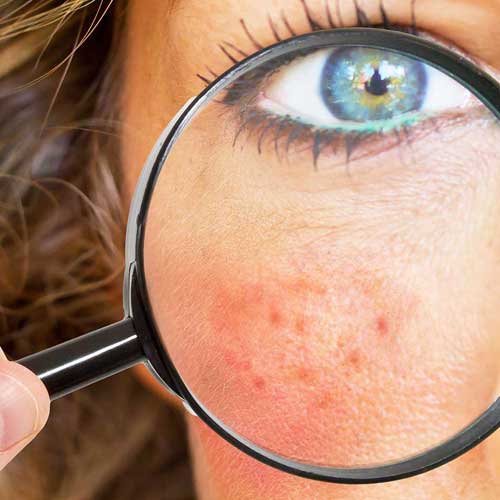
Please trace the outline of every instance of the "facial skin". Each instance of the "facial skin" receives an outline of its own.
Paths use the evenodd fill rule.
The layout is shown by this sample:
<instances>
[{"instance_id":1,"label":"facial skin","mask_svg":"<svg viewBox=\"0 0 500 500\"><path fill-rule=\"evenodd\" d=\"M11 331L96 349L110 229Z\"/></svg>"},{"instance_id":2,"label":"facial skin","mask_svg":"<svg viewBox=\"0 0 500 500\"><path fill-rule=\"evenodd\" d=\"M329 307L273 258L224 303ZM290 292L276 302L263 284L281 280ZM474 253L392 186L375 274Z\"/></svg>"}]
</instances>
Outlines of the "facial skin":
<instances>
[{"instance_id":1,"label":"facial skin","mask_svg":"<svg viewBox=\"0 0 500 500\"><path fill-rule=\"evenodd\" d=\"M267 149L260 156L248 140L235 156L231 143L231 124L218 121L216 113L210 109L186 131L158 184L147 225L146 268L155 317L181 372L191 374L190 386L246 435L281 452L285 448L299 458L328 463L354 464L407 455L418 445L432 444L459 429L484 410L497 392L500 347L498 303L500 276L500 177L498 169L499 131L490 125L460 123L416 139L412 148L393 148L352 161L350 177L344 168L327 168L343 163L343 156L320 160L318 172L298 153L292 163L280 162ZM184 101L204 88L196 73L206 73L206 65L218 73L231 66L216 45L227 40L249 53L255 50L238 21L242 17L262 46L274 43L266 15L278 19L282 9L298 35L309 30L301 1L247 2L179 0L175 5L163 1L132 2L127 40L127 67L123 101L125 181L130 195L154 141ZM187 416L198 491L201 499L380 499L421 498L494 499L500 493L500 477L495 437L447 465L418 477L387 484L352 486L322 483L291 476L259 463L230 446L195 417ZM497 2L421 2L415 8L418 27L454 44L494 71L500 69L500 52L498 18L500 7ZM393 23L411 24L410 2L384 2ZM356 23L352 1L340 1L343 21L346 26ZM359 2L372 21L379 13L379 2ZM310 0L308 5L317 20L325 17L324 3ZM137 372L149 385L155 383L145 371Z\"/></svg>"}]
</instances>

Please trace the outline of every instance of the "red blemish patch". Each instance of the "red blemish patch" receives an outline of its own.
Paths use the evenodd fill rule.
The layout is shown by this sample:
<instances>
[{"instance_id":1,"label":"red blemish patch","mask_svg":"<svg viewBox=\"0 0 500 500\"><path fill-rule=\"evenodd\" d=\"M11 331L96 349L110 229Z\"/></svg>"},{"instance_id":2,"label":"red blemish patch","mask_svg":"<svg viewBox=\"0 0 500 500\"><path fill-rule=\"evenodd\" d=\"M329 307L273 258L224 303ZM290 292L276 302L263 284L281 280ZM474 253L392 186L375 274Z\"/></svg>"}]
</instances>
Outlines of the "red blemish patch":
<instances>
[{"instance_id":1,"label":"red blemish patch","mask_svg":"<svg viewBox=\"0 0 500 500\"><path fill-rule=\"evenodd\" d=\"M297 379L307 384L313 384L316 380L316 375L314 370L313 369L309 369L303 366L299 366L295 371Z\"/></svg>"},{"instance_id":2,"label":"red blemish patch","mask_svg":"<svg viewBox=\"0 0 500 500\"><path fill-rule=\"evenodd\" d=\"M281 313L273 306L272 305L269 315L269 320L272 325L276 327L279 327L283 322L283 317Z\"/></svg>"},{"instance_id":3,"label":"red blemish patch","mask_svg":"<svg viewBox=\"0 0 500 500\"><path fill-rule=\"evenodd\" d=\"M259 287L258 276L234 283L225 280L210 291L213 302L222 306L208 309L210 339L224 339L242 359L252 360L252 366L246 371L241 359L231 364L237 371L227 378L227 367L220 366L221 401L215 404L224 409L223 417L227 424L255 443L304 459L319 461L326 459L347 464L363 461L365 451L359 447L360 435L366 443L372 438L373 429L380 424L381 413L387 414L387 394L399 394L392 384L394 380L400 381L406 365L395 343L377 342L377 336L388 336L389 331L403 335L400 327L413 310L408 304L415 304L413 296L363 268L342 267L339 263L335 268L322 273L304 269L301 275L290 275L291 265L284 274L265 269L261 278L266 280ZM304 421L305 416L319 411L320 417ZM367 417L360 418L359 407L363 408ZM254 426L257 418L260 426Z\"/></svg>"},{"instance_id":4,"label":"red blemish patch","mask_svg":"<svg viewBox=\"0 0 500 500\"><path fill-rule=\"evenodd\" d=\"M266 384L264 378L258 376L253 379L253 384L255 388L259 390L263 390L264 389Z\"/></svg>"},{"instance_id":5,"label":"red blemish patch","mask_svg":"<svg viewBox=\"0 0 500 500\"><path fill-rule=\"evenodd\" d=\"M326 393L322 395L318 401L317 406L319 409L323 409L324 410L330 408L334 402L333 398L332 398L331 394L327 393Z\"/></svg>"},{"instance_id":6,"label":"red blemish patch","mask_svg":"<svg viewBox=\"0 0 500 500\"><path fill-rule=\"evenodd\" d=\"M346 357L348 363L352 366L356 368L359 367L360 363L360 354L358 349L354 349L348 354L347 359Z\"/></svg>"},{"instance_id":7,"label":"red blemish patch","mask_svg":"<svg viewBox=\"0 0 500 500\"><path fill-rule=\"evenodd\" d=\"M189 375L188 384L202 401L208 401L207 408L230 427L256 444L299 459L349 464L360 463L372 452L359 447L360 440L368 443L382 426L396 425L401 411L390 408L391 399L406 390L406 385L400 389L401 375L408 366L396 342L379 342L378 335L390 330L393 335L386 340L404 337L404 324L413 311L408 305L414 298L405 289L362 267L348 267L340 260L317 254L309 268L310 255L303 255L303 269L297 271L292 264L276 270L272 261L265 265L238 269L238 273L228 273L229 262L204 262L202 268L188 275L173 276L170 280L184 284L189 293L172 296L170 312L163 301L161 310L166 312L165 323L180 327L169 338L169 347L181 372ZM180 265L171 267L177 271L186 268ZM317 266L318 262L328 262L323 268ZM358 409L363 407L363 419Z\"/></svg>"},{"instance_id":8,"label":"red blemish patch","mask_svg":"<svg viewBox=\"0 0 500 500\"><path fill-rule=\"evenodd\" d=\"M389 331L387 319L380 315L377 319L376 325L378 333L382 336L383 336L387 335L388 331Z\"/></svg>"}]
</instances>

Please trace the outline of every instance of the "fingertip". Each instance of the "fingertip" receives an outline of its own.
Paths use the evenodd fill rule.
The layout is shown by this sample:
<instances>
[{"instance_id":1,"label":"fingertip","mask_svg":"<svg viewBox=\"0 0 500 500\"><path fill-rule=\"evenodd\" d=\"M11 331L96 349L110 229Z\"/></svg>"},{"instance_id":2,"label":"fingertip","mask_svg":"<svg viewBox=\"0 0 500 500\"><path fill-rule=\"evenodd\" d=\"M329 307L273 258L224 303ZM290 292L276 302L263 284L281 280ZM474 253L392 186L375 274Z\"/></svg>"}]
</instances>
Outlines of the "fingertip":
<instances>
[{"instance_id":1,"label":"fingertip","mask_svg":"<svg viewBox=\"0 0 500 500\"><path fill-rule=\"evenodd\" d=\"M14 361L2 362L0 364L0 371L14 378L30 392L36 402L38 409L38 419L36 427L38 431L42 429L46 422L50 411L50 398L47 389L41 380L32 371L20 364Z\"/></svg>"}]
</instances>

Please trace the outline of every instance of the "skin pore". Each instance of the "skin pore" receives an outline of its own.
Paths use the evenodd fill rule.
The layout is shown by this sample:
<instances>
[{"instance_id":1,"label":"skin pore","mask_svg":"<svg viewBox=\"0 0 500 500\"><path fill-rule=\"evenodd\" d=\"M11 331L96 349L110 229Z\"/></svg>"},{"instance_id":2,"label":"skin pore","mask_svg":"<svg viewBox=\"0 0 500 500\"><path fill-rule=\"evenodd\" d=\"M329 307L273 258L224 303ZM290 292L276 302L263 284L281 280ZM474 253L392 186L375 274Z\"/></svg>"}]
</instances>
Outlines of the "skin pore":
<instances>
[{"instance_id":1,"label":"skin pore","mask_svg":"<svg viewBox=\"0 0 500 500\"><path fill-rule=\"evenodd\" d=\"M343 168L332 169L324 158L319 171L300 159L300 168L278 162L267 149L262 155L246 141L234 160L229 132L209 110L185 133L154 196L147 229L146 267L156 320L169 334L169 348L183 373L192 373L191 382L215 408L226 404L223 390L238 395L224 410L227 418L252 438L278 450L291 446L298 456L315 461L362 463L394 453L398 456L443 434L441 424L457 430L484 409L497 392L500 346L498 305L500 274L500 179L497 166L498 130L463 123L415 140L413 150L396 148L352 162L350 177ZM282 10L298 35L311 30L301 0L247 1L213 0L204 2L151 0L131 3L127 41L126 77L123 100L125 182L130 196L141 168L158 135L184 102L204 88L197 73L222 72L232 64L217 45L227 40L249 54L256 49L238 21L243 17L254 38L265 46L275 42L267 17L271 15L282 37L289 37L280 18ZM202 500L247 499L495 499L500 491L496 436L449 464L421 476L387 484L355 486L322 483L291 476L259 463L225 442L198 419L187 415L197 487ZM411 26L414 12L417 28L455 45L495 73L500 67L500 28L497 22L500 6L496 1L417 1L412 12L410 1L384 1L384 6L392 22ZM344 26L356 25L356 13L352 0L338 2ZM379 0L357 2L372 22L380 16ZM307 5L314 18L325 23L325 2L309 0ZM200 353L218 353L208 377L199 366ZM156 388L156 383L144 369L137 369L138 375ZM340 25L335 2L331 2L333 19ZM281 417L290 425L278 427L272 424ZM399 444L390 439L395 433L403 437ZM241 411L252 398L251 411Z\"/></svg>"}]
</instances>

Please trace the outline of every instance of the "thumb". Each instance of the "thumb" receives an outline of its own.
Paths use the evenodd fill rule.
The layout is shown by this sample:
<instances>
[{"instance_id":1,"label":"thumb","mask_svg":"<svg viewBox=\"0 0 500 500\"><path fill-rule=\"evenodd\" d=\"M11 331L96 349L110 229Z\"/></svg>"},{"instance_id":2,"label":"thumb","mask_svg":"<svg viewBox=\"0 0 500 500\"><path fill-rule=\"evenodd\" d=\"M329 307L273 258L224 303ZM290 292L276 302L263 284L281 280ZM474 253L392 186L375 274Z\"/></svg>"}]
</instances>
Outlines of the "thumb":
<instances>
[{"instance_id":1,"label":"thumb","mask_svg":"<svg viewBox=\"0 0 500 500\"><path fill-rule=\"evenodd\" d=\"M34 373L20 364L6 360L0 349L0 470L4 468L34 437L44 426L48 417L50 405L49 395L44 385Z\"/></svg>"}]
</instances>

